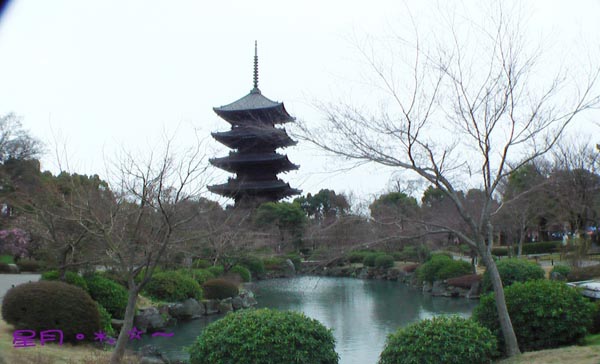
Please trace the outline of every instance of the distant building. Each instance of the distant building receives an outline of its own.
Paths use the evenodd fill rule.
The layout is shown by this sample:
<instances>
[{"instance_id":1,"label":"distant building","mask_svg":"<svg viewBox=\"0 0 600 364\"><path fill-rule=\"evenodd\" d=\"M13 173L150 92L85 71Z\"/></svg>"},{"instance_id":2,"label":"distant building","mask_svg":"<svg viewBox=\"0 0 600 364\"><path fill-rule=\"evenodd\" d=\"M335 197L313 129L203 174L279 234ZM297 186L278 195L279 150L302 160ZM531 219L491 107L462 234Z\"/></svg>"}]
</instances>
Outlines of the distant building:
<instances>
[{"instance_id":1,"label":"distant building","mask_svg":"<svg viewBox=\"0 0 600 364\"><path fill-rule=\"evenodd\" d=\"M295 145L297 142L291 139L283 128L274 125L295 121L285 109L283 103L275 102L263 96L258 87L258 62L257 51L255 42L254 73L254 87L249 94L227 105L213 108L216 113L231 125L231 130L224 132L217 132L211 133L216 140L232 149L228 156L210 159L210 164L227 171L236 174L235 178L229 178L227 182L223 184L208 186L209 191L234 199L236 207L254 207L264 202L277 201L288 196L297 195L302 191L290 187L290 185L277 177L279 173L297 169L300 167L290 162L286 155L277 153L276 149Z\"/></svg>"}]
</instances>

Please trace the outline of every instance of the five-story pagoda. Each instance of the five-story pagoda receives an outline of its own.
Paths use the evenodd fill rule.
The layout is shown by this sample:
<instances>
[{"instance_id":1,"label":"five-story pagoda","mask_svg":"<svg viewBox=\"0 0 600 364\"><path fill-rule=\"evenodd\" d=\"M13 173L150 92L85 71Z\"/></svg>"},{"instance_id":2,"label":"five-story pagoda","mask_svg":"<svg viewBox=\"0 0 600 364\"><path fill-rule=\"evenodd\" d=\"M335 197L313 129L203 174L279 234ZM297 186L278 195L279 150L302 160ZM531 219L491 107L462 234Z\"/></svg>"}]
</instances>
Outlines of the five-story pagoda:
<instances>
[{"instance_id":1,"label":"five-story pagoda","mask_svg":"<svg viewBox=\"0 0 600 364\"><path fill-rule=\"evenodd\" d=\"M208 186L209 191L234 199L236 207L254 207L263 202L276 201L288 196L300 194L300 190L291 188L289 184L278 178L277 174L300 168L290 162L286 155L277 153L276 149L294 145L296 141L292 140L283 128L278 128L275 124L281 124L295 120L286 111L283 103L275 102L262 95L258 87L258 67L257 46L255 41L254 72L254 87L249 94L234 102L224 106L213 108L216 113L231 125L231 130L224 132L217 132L211 133L216 140L234 150L225 157L210 159L211 164L222 169L236 174L236 178L229 178L227 183L216 185Z\"/></svg>"}]
</instances>

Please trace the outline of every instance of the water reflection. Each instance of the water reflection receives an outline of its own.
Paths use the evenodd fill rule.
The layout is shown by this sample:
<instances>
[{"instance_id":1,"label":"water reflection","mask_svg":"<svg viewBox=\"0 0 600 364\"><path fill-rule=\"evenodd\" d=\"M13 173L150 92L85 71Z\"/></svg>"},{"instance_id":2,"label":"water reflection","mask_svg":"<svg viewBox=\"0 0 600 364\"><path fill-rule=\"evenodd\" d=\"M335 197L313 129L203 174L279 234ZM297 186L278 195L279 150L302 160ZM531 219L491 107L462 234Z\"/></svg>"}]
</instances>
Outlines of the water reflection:
<instances>
[{"instance_id":1,"label":"water reflection","mask_svg":"<svg viewBox=\"0 0 600 364\"><path fill-rule=\"evenodd\" d=\"M252 286L260 307L299 311L318 320L333 330L336 341L336 350L341 356L340 364L363 364L376 363L388 334L409 323L441 314L457 314L469 317L477 302L458 299L431 297L397 282L359 280L348 278L308 277L289 278L258 282ZM220 317L212 316L205 319L181 324L174 329L176 335L171 338L144 338L141 343L136 343L137 347L149 343L166 352L171 359L188 357L180 347L191 345L196 337L207 324Z\"/></svg>"}]
</instances>

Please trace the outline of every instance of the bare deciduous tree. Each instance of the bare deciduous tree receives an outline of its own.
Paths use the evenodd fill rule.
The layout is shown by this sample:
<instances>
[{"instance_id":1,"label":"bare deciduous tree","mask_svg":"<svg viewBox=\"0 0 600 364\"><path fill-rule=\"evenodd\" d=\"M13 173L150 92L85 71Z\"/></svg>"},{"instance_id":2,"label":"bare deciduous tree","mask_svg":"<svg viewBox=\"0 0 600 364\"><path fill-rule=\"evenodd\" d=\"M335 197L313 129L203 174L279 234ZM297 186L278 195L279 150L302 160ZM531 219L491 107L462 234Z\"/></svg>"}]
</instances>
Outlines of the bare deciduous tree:
<instances>
[{"instance_id":1,"label":"bare deciduous tree","mask_svg":"<svg viewBox=\"0 0 600 364\"><path fill-rule=\"evenodd\" d=\"M450 232L478 251L490 274L508 357L519 353L519 348L506 306L502 283L491 253L494 231L492 217L501 207L494 206L498 185L512 170L526 164L551 150L566 128L578 114L599 104L600 99L594 92L598 78L598 68L592 68L582 83L570 83L572 74L563 70L554 76L545 69L540 69L539 49L531 53L518 13L506 13L499 1L490 13L480 18L481 24L455 13L442 17L438 24L443 27L429 38L433 44L424 44L416 25L413 39L396 37L394 62L380 61L379 56L390 51L389 44L381 50L371 43L371 48L359 47L375 78L375 83L392 107L383 107L374 114L344 101L320 106L326 118L317 128L301 123L299 136L334 154L358 161L368 161L391 167L410 171L431 184L451 200L467 228L459 229L443 224L426 224L431 233ZM485 197L476 211L466 207L459 193L467 184L476 185ZM415 55L411 62L406 59L406 54Z\"/></svg>"}]
</instances>

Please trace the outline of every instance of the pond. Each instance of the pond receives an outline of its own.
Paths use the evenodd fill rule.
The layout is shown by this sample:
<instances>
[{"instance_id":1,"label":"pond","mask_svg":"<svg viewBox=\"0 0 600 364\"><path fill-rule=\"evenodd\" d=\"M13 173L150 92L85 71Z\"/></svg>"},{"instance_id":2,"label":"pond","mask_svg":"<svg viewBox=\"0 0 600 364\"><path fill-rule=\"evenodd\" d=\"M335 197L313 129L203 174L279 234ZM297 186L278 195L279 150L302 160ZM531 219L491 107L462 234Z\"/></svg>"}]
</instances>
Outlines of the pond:
<instances>
[{"instance_id":1,"label":"pond","mask_svg":"<svg viewBox=\"0 0 600 364\"><path fill-rule=\"evenodd\" d=\"M299 311L319 321L333 330L336 341L336 350L340 356L340 364L363 364L376 363L385 343L387 335L410 323L437 315L446 314L456 314L468 317L478 302L461 298L446 298L424 295L419 291L397 282L325 277L295 277L297 278L267 280L252 284L250 288L255 292L260 307ZM171 359L187 359L188 357L183 348L192 344L205 326L221 316L210 316L202 319L179 324L174 329L174 336L169 338L143 336L144 340L135 342L135 348L148 344L156 346Z\"/></svg>"}]
</instances>

